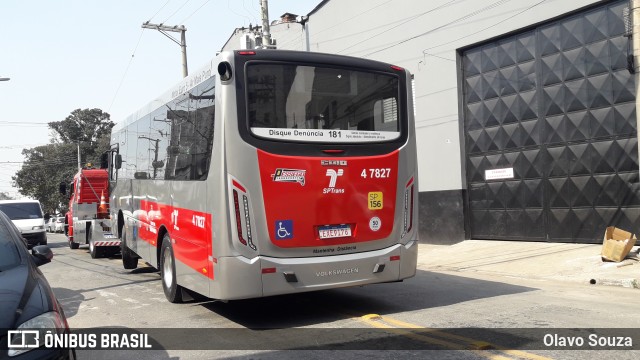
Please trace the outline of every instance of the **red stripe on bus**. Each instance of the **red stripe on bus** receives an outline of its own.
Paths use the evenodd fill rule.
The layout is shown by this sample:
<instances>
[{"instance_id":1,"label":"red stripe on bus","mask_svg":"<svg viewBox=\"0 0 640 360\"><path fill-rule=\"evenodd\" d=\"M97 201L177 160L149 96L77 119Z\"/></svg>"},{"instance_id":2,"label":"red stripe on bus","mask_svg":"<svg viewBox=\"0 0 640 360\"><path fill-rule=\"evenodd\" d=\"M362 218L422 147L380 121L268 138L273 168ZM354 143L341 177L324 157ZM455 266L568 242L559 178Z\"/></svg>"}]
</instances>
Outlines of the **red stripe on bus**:
<instances>
[{"instance_id":1,"label":"red stripe on bus","mask_svg":"<svg viewBox=\"0 0 640 360\"><path fill-rule=\"evenodd\" d=\"M412 183L413 185L414 179L414 177L412 177L409 181L406 186L408 188Z\"/></svg>"},{"instance_id":2,"label":"red stripe on bus","mask_svg":"<svg viewBox=\"0 0 640 360\"><path fill-rule=\"evenodd\" d=\"M214 280L214 264L208 259L212 257L212 215L184 208L175 207L165 204L144 200L140 200L140 209L134 210L138 226L137 237L155 247L161 246L162 239L158 239L159 230L164 227L174 241L172 245L175 258L193 270Z\"/></svg>"},{"instance_id":3,"label":"red stripe on bus","mask_svg":"<svg viewBox=\"0 0 640 360\"><path fill-rule=\"evenodd\" d=\"M240 190L245 193L247 192L246 189L235 180L232 180L232 182L233 186L234 186Z\"/></svg>"}]
</instances>

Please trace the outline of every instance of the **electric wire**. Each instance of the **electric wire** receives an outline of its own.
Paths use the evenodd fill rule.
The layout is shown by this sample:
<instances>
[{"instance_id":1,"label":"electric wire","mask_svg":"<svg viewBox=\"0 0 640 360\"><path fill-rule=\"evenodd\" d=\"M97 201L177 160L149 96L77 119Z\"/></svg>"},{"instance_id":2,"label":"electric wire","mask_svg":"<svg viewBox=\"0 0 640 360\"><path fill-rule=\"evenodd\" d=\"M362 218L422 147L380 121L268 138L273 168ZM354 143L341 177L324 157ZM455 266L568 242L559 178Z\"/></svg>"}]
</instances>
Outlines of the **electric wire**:
<instances>
[{"instance_id":1,"label":"electric wire","mask_svg":"<svg viewBox=\"0 0 640 360\"><path fill-rule=\"evenodd\" d=\"M245 15L238 13L231 8L230 4L230 0L227 0L228 10L230 11L234 14L240 17L242 17L249 20L250 23L252 19L248 17Z\"/></svg>"},{"instance_id":2,"label":"electric wire","mask_svg":"<svg viewBox=\"0 0 640 360\"><path fill-rule=\"evenodd\" d=\"M255 14L248 10L245 4L245 0L242 0L242 4L245 11L246 12L251 16L252 16L256 23L257 25L259 22L259 21L257 17L256 18Z\"/></svg>"},{"instance_id":3,"label":"electric wire","mask_svg":"<svg viewBox=\"0 0 640 360\"><path fill-rule=\"evenodd\" d=\"M436 48L453 43L465 38L475 35L480 32L487 30L515 17L524 13L540 5L549 0L542 0L537 3L532 5L517 13L491 25L475 32L476 33L466 35L450 41L437 45L429 47L424 49L423 52L429 50Z\"/></svg>"},{"instance_id":4,"label":"electric wire","mask_svg":"<svg viewBox=\"0 0 640 360\"><path fill-rule=\"evenodd\" d=\"M149 18L148 22L149 22L158 15L163 8L171 1L169 0L167 0L164 5L162 5L160 9L150 18Z\"/></svg>"},{"instance_id":5,"label":"electric wire","mask_svg":"<svg viewBox=\"0 0 640 360\"><path fill-rule=\"evenodd\" d=\"M164 24L170 19L177 13L186 5L191 1L189 0L187 0L176 10L167 18L161 23Z\"/></svg>"},{"instance_id":6,"label":"electric wire","mask_svg":"<svg viewBox=\"0 0 640 360\"><path fill-rule=\"evenodd\" d=\"M110 113L112 107L122 86L130 68L135 56L135 54L140 44L145 29L142 28L134 49L120 81L114 95L108 108L106 113ZM155 13L149 20L150 21L158 15L171 0L167 0ZM191 0L187 0L176 12L189 2ZM175 13L170 16L171 18Z\"/></svg>"},{"instance_id":7,"label":"electric wire","mask_svg":"<svg viewBox=\"0 0 640 360\"><path fill-rule=\"evenodd\" d=\"M358 17L366 13L384 5L394 0L390 0L378 5L368 9L354 16L339 22L333 25L316 32L312 32L314 37L326 31L341 25ZM335 41L351 37L352 36L364 33L393 24L412 18L413 16L378 26L362 31L354 33L343 35L333 38L323 40L323 44L324 43ZM281 44L280 46L285 46L290 44L298 40L297 38Z\"/></svg>"},{"instance_id":8,"label":"electric wire","mask_svg":"<svg viewBox=\"0 0 640 360\"><path fill-rule=\"evenodd\" d=\"M406 24L419 18L423 16L441 9L450 5L459 0L452 0L448 2L426 11L420 14L415 15L411 17L407 20L397 25L390 28L386 29L381 32L371 36L370 39L374 39L379 37L379 35ZM357 42L350 45L341 50L337 51L336 53L340 54L356 45L361 42ZM500 0L503 1L511 1L509 0Z\"/></svg>"},{"instance_id":9,"label":"electric wire","mask_svg":"<svg viewBox=\"0 0 640 360\"><path fill-rule=\"evenodd\" d=\"M132 63L134 59L135 55L136 52L141 41L142 36L144 33L145 28L142 28L138 40L131 56L125 70L110 104L107 110L107 113L110 113L112 107L115 101L124 81Z\"/></svg>"},{"instance_id":10,"label":"electric wire","mask_svg":"<svg viewBox=\"0 0 640 360\"><path fill-rule=\"evenodd\" d=\"M490 10L499 6L503 5L512 0L500 0L498 1L478 10L463 16L445 24L438 26L425 32L408 38L394 44L363 55L363 57L367 57L374 54L397 46L420 37L430 34L436 31L449 26L477 15L488 10Z\"/></svg>"},{"instance_id":11,"label":"electric wire","mask_svg":"<svg viewBox=\"0 0 640 360\"><path fill-rule=\"evenodd\" d=\"M180 24L185 24L187 20L193 16L195 14L202 8L210 2L212 0L207 0L194 11L180 22Z\"/></svg>"}]
</instances>

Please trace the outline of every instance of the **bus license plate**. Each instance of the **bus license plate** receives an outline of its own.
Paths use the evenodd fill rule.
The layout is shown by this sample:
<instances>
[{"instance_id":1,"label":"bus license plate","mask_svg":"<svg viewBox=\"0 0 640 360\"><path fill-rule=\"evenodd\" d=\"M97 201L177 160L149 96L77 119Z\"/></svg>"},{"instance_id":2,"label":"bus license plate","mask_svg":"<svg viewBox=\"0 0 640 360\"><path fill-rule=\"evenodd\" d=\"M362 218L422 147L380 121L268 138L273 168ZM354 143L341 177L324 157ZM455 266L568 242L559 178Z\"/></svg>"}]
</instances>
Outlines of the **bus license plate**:
<instances>
[{"instance_id":1,"label":"bus license plate","mask_svg":"<svg viewBox=\"0 0 640 360\"><path fill-rule=\"evenodd\" d=\"M345 237L351 237L351 229L349 225L343 225L339 226L319 227L319 238L322 239L338 238Z\"/></svg>"}]
</instances>

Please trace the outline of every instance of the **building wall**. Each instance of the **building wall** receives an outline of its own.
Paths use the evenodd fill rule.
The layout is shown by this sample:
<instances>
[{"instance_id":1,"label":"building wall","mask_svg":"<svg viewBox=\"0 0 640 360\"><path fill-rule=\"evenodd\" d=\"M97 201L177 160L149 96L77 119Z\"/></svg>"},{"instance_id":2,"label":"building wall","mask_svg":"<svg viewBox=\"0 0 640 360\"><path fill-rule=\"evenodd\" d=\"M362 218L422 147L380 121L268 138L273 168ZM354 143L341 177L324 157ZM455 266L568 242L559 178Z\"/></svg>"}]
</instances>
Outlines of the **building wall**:
<instances>
[{"instance_id":1,"label":"building wall","mask_svg":"<svg viewBox=\"0 0 640 360\"><path fill-rule=\"evenodd\" d=\"M458 89L457 53L458 49L532 25L597 2L593 0L548 1L531 8L538 2L529 0L491 1L463 0L459 1L441 0L424 1L420 0L375 0L364 3L345 0L331 0L309 16L310 39L310 50L369 58L395 64L409 69L415 76L416 122L420 160L420 191L434 191L457 190L466 188L462 167Z\"/></svg>"},{"instance_id":2,"label":"building wall","mask_svg":"<svg viewBox=\"0 0 640 360\"><path fill-rule=\"evenodd\" d=\"M284 49L305 50L306 45L312 51L341 54L379 60L407 68L415 77L416 127L418 142L421 240L442 243L461 241L465 238L466 183L463 120L461 110L460 49L511 33L593 5L608 2L592 0L553 0L547 1L515 0L492 0L488 1L468 0L371 0L366 2L347 0L330 0L321 2L308 16L309 45L302 27L291 25L285 29L280 25L272 27L273 36Z\"/></svg>"}]
</instances>

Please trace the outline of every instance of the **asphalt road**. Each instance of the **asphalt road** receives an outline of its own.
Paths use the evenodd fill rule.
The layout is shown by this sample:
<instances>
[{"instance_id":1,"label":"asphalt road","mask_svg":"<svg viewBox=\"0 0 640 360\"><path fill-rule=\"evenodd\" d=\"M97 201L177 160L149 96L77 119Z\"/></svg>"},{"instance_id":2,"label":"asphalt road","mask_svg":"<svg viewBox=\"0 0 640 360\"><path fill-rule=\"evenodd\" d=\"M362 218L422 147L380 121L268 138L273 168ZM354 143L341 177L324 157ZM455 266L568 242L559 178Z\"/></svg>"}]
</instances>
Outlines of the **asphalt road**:
<instances>
[{"instance_id":1,"label":"asphalt road","mask_svg":"<svg viewBox=\"0 0 640 360\"><path fill-rule=\"evenodd\" d=\"M558 283L484 276L471 273L445 273L419 269L416 277L405 282L229 302L201 299L182 304L172 304L165 300L158 272L142 263L136 271L124 270L120 257L91 259L86 246L71 251L62 234L49 234L49 244L55 254L52 263L41 267L66 313L70 326L74 329L133 329L173 343L168 350L78 350L78 358L200 359L221 358L248 359L262 358L273 359L290 358L325 359L329 357L346 359L416 357L485 359L490 358L561 359L614 357L618 359L638 359L640 350L605 351L548 349L526 341L533 339L541 344L543 337L566 333L562 328L584 329L579 333L569 333L585 340L593 333L602 334L601 328L628 328L636 349L640 349L640 323L638 290L613 287L590 287L572 283ZM519 351L506 351L503 347L524 349Z\"/></svg>"}]
</instances>

